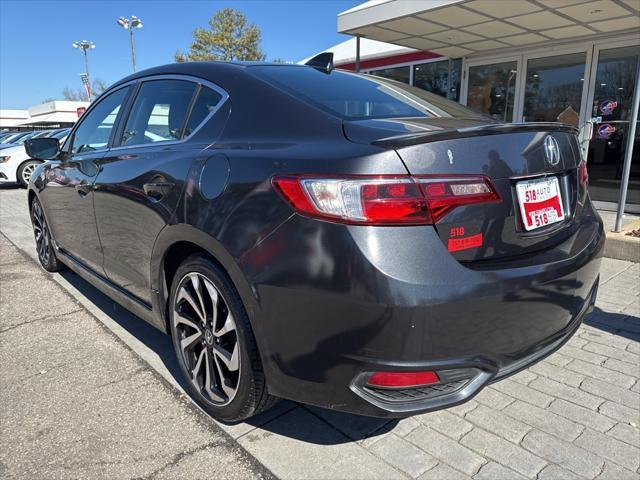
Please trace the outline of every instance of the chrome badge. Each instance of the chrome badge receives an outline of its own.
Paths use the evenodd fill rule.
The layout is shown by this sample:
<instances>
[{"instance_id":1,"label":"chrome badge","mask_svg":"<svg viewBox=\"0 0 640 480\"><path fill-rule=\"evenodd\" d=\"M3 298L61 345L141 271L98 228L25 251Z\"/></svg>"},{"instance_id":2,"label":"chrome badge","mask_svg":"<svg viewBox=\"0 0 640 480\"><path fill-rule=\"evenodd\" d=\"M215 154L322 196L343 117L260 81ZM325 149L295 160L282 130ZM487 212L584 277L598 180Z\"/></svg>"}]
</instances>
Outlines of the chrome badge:
<instances>
[{"instance_id":1,"label":"chrome badge","mask_svg":"<svg viewBox=\"0 0 640 480\"><path fill-rule=\"evenodd\" d=\"M554 167L558 165L560 161L560 153L558 144L555 138L551 136L547 136L544 140L544 148L545 152L546 160L549 165Z\"/></svg>"}]
</instances>

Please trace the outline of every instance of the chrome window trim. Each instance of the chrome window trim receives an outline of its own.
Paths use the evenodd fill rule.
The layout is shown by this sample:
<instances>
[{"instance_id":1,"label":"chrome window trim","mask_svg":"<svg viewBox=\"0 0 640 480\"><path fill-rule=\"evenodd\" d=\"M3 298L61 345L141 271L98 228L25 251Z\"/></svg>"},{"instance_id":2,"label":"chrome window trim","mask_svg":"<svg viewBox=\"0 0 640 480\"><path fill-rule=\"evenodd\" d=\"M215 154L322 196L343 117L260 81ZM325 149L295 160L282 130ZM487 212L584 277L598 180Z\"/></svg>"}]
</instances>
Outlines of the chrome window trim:
<instances>
[{"instance_id":1,"label":"chrome window trim","mask_svg":"<svg viewBox=\"0 0 640 480\"><path fill-rule=\"evenodd\" d=\"M170 74L164 75L154 75L142 78L135 79L119 86L118 88L128 86L132 84L140 84L140 88L145 82L163 80L178 80L187 81L203 87L209 88L220 94L221 98L214 108L198 125L189 135L179 140L170 140L154 142L128 146L124 145L119 145L109 148L108 151L117 151L127 149L132 149L155 146L170 146L184 143L190 139L219 111L229 98L229 94L223 89L217 85L201 78L187 75ZM133 99L125 121L125 125L134 106L139 92L139 87L136 95ZM185 122L189 119L185 117ZM196 96L195 101L198 101Z\"/></svg>"}]
</instances>

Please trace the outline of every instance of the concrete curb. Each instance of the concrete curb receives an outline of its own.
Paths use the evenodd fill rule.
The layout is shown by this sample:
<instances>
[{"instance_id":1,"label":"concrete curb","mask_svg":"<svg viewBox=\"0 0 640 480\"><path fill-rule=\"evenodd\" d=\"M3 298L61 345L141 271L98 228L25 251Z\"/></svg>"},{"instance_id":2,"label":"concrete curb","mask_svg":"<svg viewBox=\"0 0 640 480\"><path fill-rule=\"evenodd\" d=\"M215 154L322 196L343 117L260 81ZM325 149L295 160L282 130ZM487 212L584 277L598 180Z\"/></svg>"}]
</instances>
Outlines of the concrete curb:
<instances>
[{"instance_id":1,"label":"concrete curb","mask_svg":"<svg viewBox=\"0 0 640 480\"><path fill-rule=\"evenodd\" d=\"M621 232L606 232L606 239L604 253L605 257L640 263L640 238L629 236L628 232L640 228L640 221L636 221L625 226Z\"/></svg>"}]
</instances>

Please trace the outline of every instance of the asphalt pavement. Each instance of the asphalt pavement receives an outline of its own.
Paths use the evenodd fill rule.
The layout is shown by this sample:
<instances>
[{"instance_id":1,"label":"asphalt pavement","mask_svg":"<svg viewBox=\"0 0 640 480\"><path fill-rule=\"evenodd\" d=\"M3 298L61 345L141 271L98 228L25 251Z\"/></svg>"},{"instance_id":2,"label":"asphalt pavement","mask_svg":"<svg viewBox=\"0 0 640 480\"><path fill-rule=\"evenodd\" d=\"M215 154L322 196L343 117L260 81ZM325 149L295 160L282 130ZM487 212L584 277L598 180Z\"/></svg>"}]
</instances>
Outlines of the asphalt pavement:
<instances>
[{"instance_id":1,"label":"asphalt pavement","mask_svg":"<svg viewBox=\"0 0 640 480\"><path fill-rule=\"evenodd\" d=\"M0 234L0 478L43 479L66 478L108 479L127 478L222 478L227 479L270 478L271 474L221 429L155 372L46 273Z\"/></svg>"}]
</instances>

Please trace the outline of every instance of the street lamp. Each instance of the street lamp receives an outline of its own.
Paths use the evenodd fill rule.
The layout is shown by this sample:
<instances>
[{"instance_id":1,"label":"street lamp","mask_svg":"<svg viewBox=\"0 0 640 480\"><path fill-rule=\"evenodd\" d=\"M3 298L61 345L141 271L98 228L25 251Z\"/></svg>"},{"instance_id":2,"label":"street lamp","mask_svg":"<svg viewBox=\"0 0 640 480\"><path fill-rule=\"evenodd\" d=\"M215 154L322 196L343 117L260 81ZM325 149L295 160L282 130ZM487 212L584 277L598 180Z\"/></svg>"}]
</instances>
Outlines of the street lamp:
<instances>
[{"instance_id":1,"label":"street lamp","mask_svg":"<svg viewBox=\"0 0 640 480\"><path fill-rule=\"evenodd\" d=\"M126 30L129 30L130 36L130 41L133 71L136 72L136 61L134 43L134 29L138 28L142 28L142 21L137 17L132 15L130 19L121 16L117 21L117 24Z\"/></svg>"},{"instance_id":2,"label":"street lamp","mask_svg":"<svg viewBox=\"0 0 640 480\"><path fill-rule=\"evenodd\" d=\"M72 44L73 47L82 51L84 55L85 71L86 81L89 86L90 84L89 69L87 51L95 48L95 44L93 42L85 40L77 41ZM90 102L90 86L87 90L88 99Z\"/></svg>"}]
</instances>

